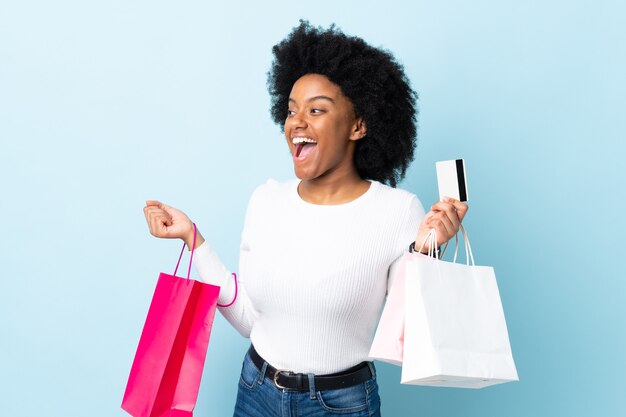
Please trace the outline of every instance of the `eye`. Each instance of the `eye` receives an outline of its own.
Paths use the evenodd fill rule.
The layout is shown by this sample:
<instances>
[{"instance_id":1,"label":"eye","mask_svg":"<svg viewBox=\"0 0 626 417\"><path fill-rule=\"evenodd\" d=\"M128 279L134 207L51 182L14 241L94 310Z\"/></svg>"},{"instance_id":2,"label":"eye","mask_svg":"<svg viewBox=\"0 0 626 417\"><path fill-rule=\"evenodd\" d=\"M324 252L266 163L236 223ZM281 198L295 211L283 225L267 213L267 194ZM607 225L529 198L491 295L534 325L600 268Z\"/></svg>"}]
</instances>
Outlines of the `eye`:
<instances>
[{"instance_id":1,"label":"eye","mask_svg":"<svg viewBox=\"0 0 626 417\"><path fill-rule=\"evenodd\" d=\"M325 113L325 110L316 108L312 108L314 109L311 109L311 113L314 114L321 114Z\"/></svg>"},{"instance_id":2,"label":"eye","mask_svg":"<svg viewBox=\"0 0 626 417\"><path fill-rule=\"evenodd\" d=\"M287 111L287 117L290 117L294 115L295 113L296 112L290 109L288 110Z\"/></svg>"}]
</instances>

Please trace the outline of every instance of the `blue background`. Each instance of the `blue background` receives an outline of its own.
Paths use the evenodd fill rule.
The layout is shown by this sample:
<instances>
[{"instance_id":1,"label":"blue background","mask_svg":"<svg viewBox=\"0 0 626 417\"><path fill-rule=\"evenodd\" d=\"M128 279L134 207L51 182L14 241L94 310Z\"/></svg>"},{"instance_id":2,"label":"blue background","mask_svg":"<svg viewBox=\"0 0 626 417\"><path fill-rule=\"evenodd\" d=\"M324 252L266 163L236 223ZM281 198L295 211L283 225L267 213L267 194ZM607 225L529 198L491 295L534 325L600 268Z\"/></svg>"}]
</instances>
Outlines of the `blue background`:
<instances>
[{"instance_id":1,"label":"blue background","mask_svg":"<svg viewBox=\"0 0 626 417\"><path fill-rule=\"evenodd\" d=\"M437 199L434 161L462 157L466 159L471 208L466 221L478 263L495 266L520 381L477 391L400 386L400 368L379 364L384 416L626 416L626 336L624 331L626 280L622 264L624 231L623 119L626 93L626 7L619 1L429 1L402 2L346 1L289 2L119 1L31 1L0 2L0 257L0 414L8 416L123 416L119 407L135 349L158 273L172 270L182 243L155 239L148 233L142 211L145 199L159 199L188 213L232 270L237 266L239 238L247 199L254 188L268 178L292 178L291 161L279 129L270 122L265 84L273 47L303 17L323 26L336 22L344 31L394 51L419 94L419 149L402 187L416 193L427 207ZM196 416L226 416L232 413L241 359L248 345L220 316L214 326Z\"/></svg>"}]
</instances>

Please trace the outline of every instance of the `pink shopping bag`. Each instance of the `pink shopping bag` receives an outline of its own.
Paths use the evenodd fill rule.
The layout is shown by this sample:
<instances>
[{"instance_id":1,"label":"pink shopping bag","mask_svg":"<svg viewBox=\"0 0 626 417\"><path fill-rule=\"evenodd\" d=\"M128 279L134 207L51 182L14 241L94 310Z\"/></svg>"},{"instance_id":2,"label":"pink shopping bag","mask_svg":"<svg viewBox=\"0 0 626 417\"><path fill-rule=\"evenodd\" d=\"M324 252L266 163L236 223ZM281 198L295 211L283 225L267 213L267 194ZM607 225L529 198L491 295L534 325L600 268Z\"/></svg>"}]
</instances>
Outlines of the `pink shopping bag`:
<instances>
[{"instance_id":1,"label":"pink shopping bag","mask_svg":"<svg viewBox=\"0 0 626 417\"><path fill-rule=\"evenodd\" d=\"M379 360L401 366L403 359L405 308L405 262L413 256L406 251L398 267L382 313L369 354L370 360Z\"/></svg>"},{"instance_id":2,"label":"pink shopping bag","mask_svg":"<svg viewBox=\"0 0 626 417\"><path fill-rule=\"evenodd\" d=\"M192 250L187 278L176 277L176 273L185 247L184 244L173 276L165 273L160 274L132 366L122 404L122 408L134 417L192 417L197 398L220 288L215 286L189 279L193 254ZM193 246L195 249L195 234Z\"/></svg>"}]
</instances>

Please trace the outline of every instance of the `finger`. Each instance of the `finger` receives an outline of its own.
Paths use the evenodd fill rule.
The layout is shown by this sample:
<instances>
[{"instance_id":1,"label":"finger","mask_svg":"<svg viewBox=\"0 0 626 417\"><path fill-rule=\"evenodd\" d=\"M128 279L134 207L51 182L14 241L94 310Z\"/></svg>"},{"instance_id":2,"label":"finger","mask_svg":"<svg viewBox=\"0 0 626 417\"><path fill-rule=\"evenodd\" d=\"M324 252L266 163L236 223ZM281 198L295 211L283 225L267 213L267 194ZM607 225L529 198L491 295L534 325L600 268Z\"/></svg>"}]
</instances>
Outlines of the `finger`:
<instances>
[{"instance_id":1,"label":"finger","mask_svg":"<svg viewBox=\"0 0 626 417\"><path fill-rule=\"evenodd\" d=\"M155 206L150 206L143 209L151 216L159 215L163 215L166 216L167 220L166 224L168 225L168 226L173 224L173 217L171 214L160 208Z\"/></svg>"},{"instance_id":2,"label":"finger","mask_svg":"<svg viewBox=\"0 0 626 417\"><path fill-rule=\"evenodd\" d=\"M148 200L146 201L146 205L144 208L144 214L148 223L149 227L151 224L151 217L162 210L157 207L161 204L161 203L155 200ZM154 231L152 229L151 232L153 234Z\"/></svg>"},{"instance_id":3,"label":"finger","mask_svg":"<svg viewBox=\"0 0 626 417\"><path fill-rule=\"evenodd\" d=\"M422 221L422 223L425 228L425 232L427 232L431 229L433 229L437 230L436 227L438 225L438 221L436 217L438 212L440 211L434 212L436 211L429 211L424 217ZM438 233L438 239L441 235L441 233Z\"/></svg>"},{"instance_id":4,"label":"finger","mask_svg":"<svg viewBox=\"0 0 626 417\"><path fill-rule=\"evenodd\" d=\"M173 224L172 218L167 213L160 209L156 207L147 207L146 210L146 216L150 230L150 233L156 236L161 236L166 232L166 228Z\"/></svg>"},{"instance_id":5,"label":"finger","mask_svg":"<svg viewBox=\"0 0 626 417\"><path fill-rule=\"evenodd\" d=\"M425 215L423 219L422 218L422 222L426 222L435 214L432 210L425 214Z\"/></svg>"},{"instance_id":6,"label":"finger","mask_svg":"<svg viewBox=\"0 0 626 417\"><path fill-rule=\"evenodd\" d=\"M145 207L143 208L144 216L145 217L148 227L150 227L150 219L148 207Z\"/></svg>"},{"instance_id":7,"label":"finger","mask_svg":"<svg viewBox=\"0 0 626 417\"><path fill-rule=\"evenodd\" d=\"M151 229L154 236L161 237L168 237L168 220L165 214L156 214L151 217Z\"/></svg>"},{"instance_id":8,"label":"finger","mask_svg":"<svg viewBox=\"0 0 626 417\"><path fill-rule=\"evenodd\" d=\"M146 203L147 206L155 206L169 213L172 208L169 206L157 200L147 200Z\"/></svg>"},{"instance_id":9,"label":"finger","mask_svg":"<svg viewBox=\"0 0 626 417\"><path fill-rule=\"evenodd\" d=\"M174 216L177 216L180 212L176 209L163 203L159 202L158 204L158 208L159 208L168 214L168 215L172 220L173 221Z\"/></svg>"},{"instance_id":10,"label":"finger","mask_svg":"<svg viewBox=\"0 0 626 417\"><path fill-rule=\"evenodd\" d=\"M157 236L157 232L155 228L154 221L154 216L149 213L146 213L146 217L147 223L149 230L150 234L154 236Z\"/></svg>"},{"instance_id":11,"label":"finger","mask_svg":"<svg viewBox=\"0 0 626 417\"><path fill-rule=\"evenodd\" d=\"M458 204L454 204L457 210L457 215L459 219L460 222L462 222L469 209L469 207L466 203L460 202Z\"/></svg>"},{"instance_id":12,"label":"finger","mask_svg":"<svg viewBox=\"0 0 626 417\"><path fill-rule=\"evenodd\" d=\"M440 213L444 213L449 219L454 226L455 231L459 229L460 220L457 213L456 208L453 204L445 202L439 202L433 205L433 211Z\"/></svg>"},{"instance_id":13,"label":"finger","mask_svg":"<svg viewBox=\"0 0 626 417\"><path fill-rule=\"evenodd\" d=\"M157 201L156 202L159 208L167 212L169 212L171 209L171 207L161 202Z\"/></svg>"},{"instance_id":14,"label":"finger","mask_svg":"<svg viewBox=\"0 0 626 417\"><path fill-rule=\"evenodd\" d=\"M168 227L173 225L173 220L171 216L168 213L164 212L159 213L161 214L157 214L159 222L161 222L162 225L166 227Z\"/></svg>"},{"instance_id":15,"label":"finger","mask_svg":"<svg viewBox=\"0 0 626 417\"><path fill-rule=\"evenodd\" d=\"M154 210L148 210L147 218L148 222L148 226L151 234L158 237L158 233L159 229L158 227L156 217L157 219L157 212L156 214Z\"/></svg>"},{"instance_id":16,"label":"finger","mask_svg":"<svg viewBox=\"0 0 626 417\"><path fill-rule=\"evenodd\" d=\"M465 203L450 197L444 197L443 201L447 203L452 204L456 210L459 221L461 222L465 216L469 208L469 206Z\"/></svg>"},{"instance_id":17,"label":"finger","mask_svg":"<svg viewBox=\"0 0 626 417\"><path fill-rule=\"evenodd\" d=\"M450 236L445 226L441 220L433 220L429 226L430 229L434 229L436 233L436 238L438 246L440 246L449 240Z\"/></svg>"},{"instance_id":18,"label":"finger","mask_svg":"<svg viewBox=\"0 0 626 417\"><path fill-rule=\"evenodd\" d=\"M446 213L442 212L437 212L427 221L427 225L431 228L435 229L437 233L438 242L442 243L448 240L455 234L459 227L455 227L451 220L448 217Z\"/></svg>"}]
</instances>

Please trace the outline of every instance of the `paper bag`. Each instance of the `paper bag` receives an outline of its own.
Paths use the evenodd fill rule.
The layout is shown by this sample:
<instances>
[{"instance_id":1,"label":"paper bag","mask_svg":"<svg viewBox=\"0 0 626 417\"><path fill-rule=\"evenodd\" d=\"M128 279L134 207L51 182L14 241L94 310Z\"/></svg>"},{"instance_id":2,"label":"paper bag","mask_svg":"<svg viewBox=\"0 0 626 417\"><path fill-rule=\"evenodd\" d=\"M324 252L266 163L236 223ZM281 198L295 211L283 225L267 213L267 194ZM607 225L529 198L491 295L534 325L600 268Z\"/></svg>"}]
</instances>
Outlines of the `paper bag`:
<instances>
[{"instance_id":1,"label":"paper bag","mask_svg":"<svg viewBox=\"0 0 626 417\"><path fill-rule=\"evenodd\" d=\"M191 265L190 259L188 278L176 277L177 266L173 276L165 273L160 274L132 366L122 404L122 408L134 417L191 416L196 402L220 288L215 286L188 279Z\"/></svg>"},{"instance_id":2,"label":"paper bag","mask_svg":"<svg viewBox=\"0 0 626 417\"><path fill-rule=\"evenodd\" d=\"M518 377L510 346L507 328L493 268L485 266L475 266L466 232L462 229L466 246L467 265L457 264L455 248L455 261L447 262L421 254L414 254L405 263L405 315L404 350L401 383L408 384L448 387L477 388L512 381L518 381Z\"/></svg>"}]
</instances>

